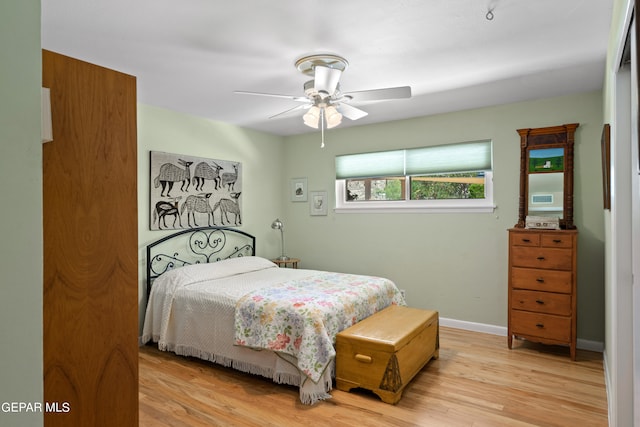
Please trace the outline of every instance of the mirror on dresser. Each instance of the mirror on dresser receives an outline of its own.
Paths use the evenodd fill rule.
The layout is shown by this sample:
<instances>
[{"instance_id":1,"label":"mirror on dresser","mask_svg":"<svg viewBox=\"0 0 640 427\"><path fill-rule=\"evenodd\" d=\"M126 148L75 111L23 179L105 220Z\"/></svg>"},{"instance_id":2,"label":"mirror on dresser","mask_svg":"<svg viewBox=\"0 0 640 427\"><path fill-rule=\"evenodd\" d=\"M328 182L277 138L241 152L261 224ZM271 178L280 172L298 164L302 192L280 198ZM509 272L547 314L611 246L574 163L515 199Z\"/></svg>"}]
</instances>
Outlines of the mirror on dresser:
<instances>
[{"instance_id":1,"label":"mirror on dresser","mask_svg":"<svg viewBox=\"0 0 640 427\"><path fill-rule=\"evenodd\" d=\"M574 136L578 123L550 127L519 129L521 151L520 160L520 180L519 213L518 222L514 228L527 228L527 216L533 221L543 222L542 228L553 228L553 224L558 224L559 229L574 229L573 218L573 190ZM550 218L548 227L543 226L546 218Z\"/></svg>"}]
</instances>

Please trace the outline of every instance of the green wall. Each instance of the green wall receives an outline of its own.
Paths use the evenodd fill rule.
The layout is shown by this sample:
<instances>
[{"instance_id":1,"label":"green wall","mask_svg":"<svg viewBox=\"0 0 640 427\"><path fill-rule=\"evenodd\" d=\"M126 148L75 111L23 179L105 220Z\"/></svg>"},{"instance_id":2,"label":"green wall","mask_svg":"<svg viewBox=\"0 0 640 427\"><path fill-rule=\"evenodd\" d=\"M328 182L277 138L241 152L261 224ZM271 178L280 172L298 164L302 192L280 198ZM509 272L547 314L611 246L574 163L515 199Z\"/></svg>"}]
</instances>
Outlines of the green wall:
<instances>
[{"instance_id":1,"label":"green wall","mask_svg":"<svg viewBox=\"0 0 640 427\"><path fill-rule=\"evenodd\" d=\"M0 63L0 179L4 204L0 227L3 249L0 264L2 279L0 294L0 385L0 402L43 402L42 339L42 155L40 127L41 50L40 45L40 0L20 0L0 3L0 52L3 59ZM0 425L42 426L42 413L7 413L3 411L0 415Z\"/></svg>"},{"instance_id":2,"label":"green wall","mask_svg":"<svg viewBox=\"0 0 640 427\"><path fill-rule=\"evenodd\" d=\"M145 245L171 232L149 230L149 187L150 183L149 158L149 151L161 151L200 157L241 162L243 175L242 200L242 225L240 229L256 236L256 255L267 257L275 257L279 250L279 235L269 227L275 218L282 215L282 198L285 190L277 184L283 180L283 142L281 137L245 129L224 123L178 113L168 110L138 103L138 185L139 203L138 207L140 264L139 277L140 321L142 325L146 303L145 264Z\"/></svg>"},{"instance_id":3,"label":"green wall","mask_svg":"<svg viewBox=\"0 0 640 427\"><path fill-rule=\"evenodd\" d=\"M334 157L340 154L422 146L485 139L493 139L494 161L494 196L497 209L490 214L384 213L371 214L335 213L330 209L328 216L310 216L308 203L290 202L288 193L282 198L288 255L302 258L301 267L368 274L389 277L406 292L408 303L413 306L439 310L441 317L487 325L507 327L507 230L517 222L519 182L519 137L515 129L550 126L578 122L580 126L576 134L575 196L574 220L579 230L578 275L578 338L602 344L603 340L603 220L600 145L602 125L602 93L596 92L424 117L381 124L331 130L326 133L326 148L320 149L320 133L313 133L285 138L285 172L280 187L287 188L292 177L308 177L308 191L327 190L333 206L334 202Z\"/></svg>"}]
</instances>

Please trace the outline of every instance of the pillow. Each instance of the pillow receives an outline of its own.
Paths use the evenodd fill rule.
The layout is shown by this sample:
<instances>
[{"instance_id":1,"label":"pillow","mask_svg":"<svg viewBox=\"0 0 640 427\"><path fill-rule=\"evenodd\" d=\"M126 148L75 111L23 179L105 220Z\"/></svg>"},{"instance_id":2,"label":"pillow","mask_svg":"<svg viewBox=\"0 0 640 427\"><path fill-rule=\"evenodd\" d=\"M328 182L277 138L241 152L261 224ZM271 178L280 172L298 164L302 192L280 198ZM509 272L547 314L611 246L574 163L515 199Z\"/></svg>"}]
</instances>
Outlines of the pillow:
<instances>
[{"instance_id":1,"label":"pillow","mask_svg":"<svg viewBox=\"0 0 640 427\"><path fill-rule=\"evenodd\" d=\"M218 279L249 272L261 270L269 268L279 268L276 264L269 260L261 257L253 256L245 256L227 259L212 263L198 264L189 265L171 270L163 274L162 277L168 279L181 279L192 283L197 281Z\"/></svg>"}]
</instances>

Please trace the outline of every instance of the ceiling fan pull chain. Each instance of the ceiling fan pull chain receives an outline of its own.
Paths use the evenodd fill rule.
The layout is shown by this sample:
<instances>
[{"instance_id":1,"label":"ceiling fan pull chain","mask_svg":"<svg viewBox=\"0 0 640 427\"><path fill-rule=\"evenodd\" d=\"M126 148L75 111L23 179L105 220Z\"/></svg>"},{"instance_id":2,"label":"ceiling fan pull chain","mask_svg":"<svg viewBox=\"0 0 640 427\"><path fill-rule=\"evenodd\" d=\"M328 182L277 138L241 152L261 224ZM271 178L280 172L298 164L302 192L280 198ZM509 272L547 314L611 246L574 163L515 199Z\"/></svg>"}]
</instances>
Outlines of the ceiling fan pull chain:
<instances>
[{"instance_id":1,"label":"ceiling fan pull chain","mask_svg":"<svg viewBox=\"0 0 640 427\"><path fill-rule=\"evenodd\" d=\"M324 116L324 108L321 108L320 111L321 132L321 148L324 148L325 144L324 143L324 131L325 127Z\"/></svg>"}]
</instances>

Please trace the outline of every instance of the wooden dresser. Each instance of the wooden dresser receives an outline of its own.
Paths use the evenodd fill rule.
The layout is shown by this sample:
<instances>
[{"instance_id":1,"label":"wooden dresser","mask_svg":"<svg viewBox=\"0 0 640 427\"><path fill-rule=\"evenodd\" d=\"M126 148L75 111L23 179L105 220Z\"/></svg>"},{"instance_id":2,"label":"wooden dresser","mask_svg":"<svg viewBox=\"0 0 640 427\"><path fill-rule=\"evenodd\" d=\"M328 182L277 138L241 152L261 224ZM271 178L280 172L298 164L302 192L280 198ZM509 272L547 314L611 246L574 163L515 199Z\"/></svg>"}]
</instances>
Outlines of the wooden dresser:
<instances>
[{"instance_id":1,"label":"wooden dresser","mask_svg":"<svg viewBox=\"0 0 640 427\"><path fill-rule=\"evenodd\" d=\"M514 337L547 344L566 345L570 347L571 360L576 360L576 327L577 323L576 300L577 230L538 230L519 228L509 229L509 286L508 309L508 345L511 349Z\"/></svg>"}]
</instances>

